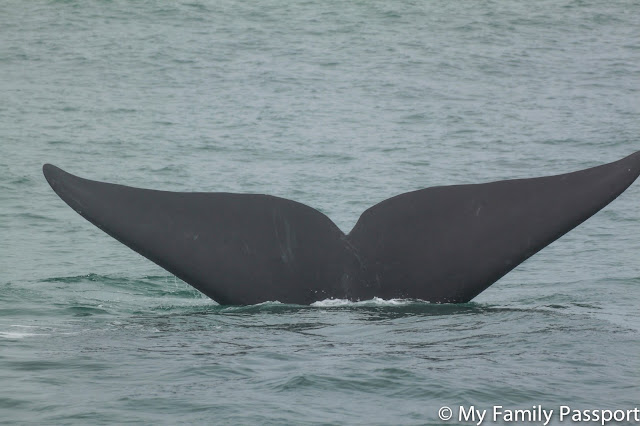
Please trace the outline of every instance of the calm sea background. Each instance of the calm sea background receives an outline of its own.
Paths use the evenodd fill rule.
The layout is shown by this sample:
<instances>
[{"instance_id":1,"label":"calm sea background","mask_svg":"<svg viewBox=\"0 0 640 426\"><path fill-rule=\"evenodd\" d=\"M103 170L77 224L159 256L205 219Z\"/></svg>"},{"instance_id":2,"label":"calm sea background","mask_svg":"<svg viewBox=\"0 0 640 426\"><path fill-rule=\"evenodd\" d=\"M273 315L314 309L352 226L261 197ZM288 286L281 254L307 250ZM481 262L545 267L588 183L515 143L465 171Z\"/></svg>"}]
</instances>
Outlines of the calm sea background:
<instances>
[{"instance_id":1,"label":"calm sea background","mask_svg":"<svg viewBox=\"0 0 640 426\"><path fill-rule=\"evenodd\" d=\"M425 187L564 173L619 159L640 149L640 3L633 1L277 1L3 1L0 5L0 422L8 424L438 424L437 408L463 406L556 409L563 403L581 409L638 407L640 400L640 188L639 182L600 213L508 274L467 305L436 305L405 301L326 301L310 307L270 303L246 307L222 307L101 232L70 209L51 191L40 170L47 161L83 177L142 187L181 191L222 191L271 194L300 201L323 211L348 233L362 211L387 197Z\"/></svg>"}]
</instances>

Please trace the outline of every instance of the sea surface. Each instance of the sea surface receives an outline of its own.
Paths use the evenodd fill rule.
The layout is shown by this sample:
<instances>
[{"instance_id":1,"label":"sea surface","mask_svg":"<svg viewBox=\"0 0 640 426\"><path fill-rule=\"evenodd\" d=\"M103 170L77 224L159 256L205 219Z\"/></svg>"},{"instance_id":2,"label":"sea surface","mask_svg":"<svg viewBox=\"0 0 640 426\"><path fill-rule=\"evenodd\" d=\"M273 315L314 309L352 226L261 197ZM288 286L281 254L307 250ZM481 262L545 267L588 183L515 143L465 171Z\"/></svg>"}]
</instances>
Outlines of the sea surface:
<instances>
[{"instance_id":1,"label":"sea surface","mask_svg":"<svg viewBox=\"0 0 640 426\"><path fill-rule=\"evenodd\" d=\"M408 425L441 424L437 410L448 405L455 415L445 424L477 424L457 418L459 407L556 410L550 424L561 424L557 409L632 409L640 405L640 182L601 212L524 263L466 305L440 305L408 300L323 301L309 307L273 302L252 306L221 306L100 231L65 205L49 187L40 170L46 162L87 178L155 189L273 194L298 201L322 211L347 233L366 208L397 194L426 187L558 174L614 161L640 149L640 4L636 1L333 1L96 1L3 0L0 9L0 424L131 424Z\"/></svg>"}]
</instances>

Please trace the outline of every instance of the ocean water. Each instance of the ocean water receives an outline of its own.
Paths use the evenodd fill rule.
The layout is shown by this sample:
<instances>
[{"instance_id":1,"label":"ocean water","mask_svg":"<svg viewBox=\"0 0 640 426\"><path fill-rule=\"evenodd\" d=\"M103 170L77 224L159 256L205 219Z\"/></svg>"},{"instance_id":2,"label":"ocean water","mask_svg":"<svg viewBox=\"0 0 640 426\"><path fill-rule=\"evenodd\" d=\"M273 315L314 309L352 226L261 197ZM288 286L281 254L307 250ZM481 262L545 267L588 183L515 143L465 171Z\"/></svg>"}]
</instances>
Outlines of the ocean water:
<instances>
[{"instance_id":1,"label":"ocean water","mask_svg":"<svg viewBox=\"0 0 640 426\"><path fill-rule=\"evenodd\" d=\"M141 187L182 191L222 191L272 194L305 203L326 213L347 233L364 209L393 195L425 187L564 173L618 159L640 149L640 5L634 1L447 2L327 1L29 1L6 0L0 3L0 385L0 424L346 424L407 425L440 424L439 407L450 406L455 415L447 424L476 424L457 418L459 407L556 410L550 424L562 424L557 414L561 404L577 409L632 409L640 403L640 188L638 182L604 210L514 270L468 304L452 305L377 299L357 303L327 300L308 307L269 303L253 306L220 306L84 221L53 193L41 174L42 163L50 162L80 176Z\"/></svg>"}]
</instances>

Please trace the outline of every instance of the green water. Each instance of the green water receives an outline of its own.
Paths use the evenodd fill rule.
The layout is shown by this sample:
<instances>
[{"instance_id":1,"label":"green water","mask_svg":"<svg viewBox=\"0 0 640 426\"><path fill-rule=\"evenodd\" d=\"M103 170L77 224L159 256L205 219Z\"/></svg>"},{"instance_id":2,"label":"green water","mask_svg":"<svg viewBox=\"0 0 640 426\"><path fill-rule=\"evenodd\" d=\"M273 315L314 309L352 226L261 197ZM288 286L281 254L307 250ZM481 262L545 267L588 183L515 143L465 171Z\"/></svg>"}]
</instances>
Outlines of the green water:
<instances>
[{"instance_id":1,"label":"green water","mask_svg":"<svg viewBox=\"0 0 640 426\"><path fill-rule=\"evenodd\" d=\"M246 307L221 307L84 221L53 193L41 174L42 163L50 162L80 176L142 187L182 191L223 191L271 194L300 201L323 211L347 232L366 208L392 195L431 186L563 173L615 160L640 149L640 6L634 1L491 2L273 1L240 2L6 1L0 4L0 381L0 424L437 424L440 406L529 408L632 409L640 399L640 184L636 184L603 211L514 270L467 305L432 305L407 301L323 302L309 308L272 303Z\"/></svg>"}]
</instances>

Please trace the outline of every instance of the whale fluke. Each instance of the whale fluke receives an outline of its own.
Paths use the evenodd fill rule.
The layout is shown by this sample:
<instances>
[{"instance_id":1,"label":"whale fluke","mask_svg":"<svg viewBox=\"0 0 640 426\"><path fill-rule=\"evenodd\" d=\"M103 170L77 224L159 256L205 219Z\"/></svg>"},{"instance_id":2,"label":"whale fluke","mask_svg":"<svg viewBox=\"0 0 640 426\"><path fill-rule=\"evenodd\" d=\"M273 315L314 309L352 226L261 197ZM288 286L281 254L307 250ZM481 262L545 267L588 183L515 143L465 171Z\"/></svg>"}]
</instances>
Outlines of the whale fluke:
<instances>
[{"instance_id":1,"label":"whale fluke","mask_svg":"<svg viewBox=\"0 0 640 426\"><path fill-rule=\"evenodd\" d=\"M435 187L406 193L387 199L365 211L349 234L345 235L326 215L301 203L273 196L253 194L171 192L136 188L80 178L49 164L43 166L44 175L55 192L74 210L111 236L177 276L220 304L252 304L276 300L285 303L308 304L329 298L364 300L374 298L411 298L440 303L468 302L519 264L587 219L620 195L640 174L640 151L619 161L567 174L478 184Z\"/></svg>"}]
</instances>

